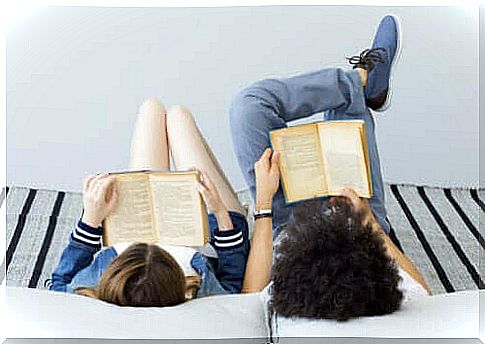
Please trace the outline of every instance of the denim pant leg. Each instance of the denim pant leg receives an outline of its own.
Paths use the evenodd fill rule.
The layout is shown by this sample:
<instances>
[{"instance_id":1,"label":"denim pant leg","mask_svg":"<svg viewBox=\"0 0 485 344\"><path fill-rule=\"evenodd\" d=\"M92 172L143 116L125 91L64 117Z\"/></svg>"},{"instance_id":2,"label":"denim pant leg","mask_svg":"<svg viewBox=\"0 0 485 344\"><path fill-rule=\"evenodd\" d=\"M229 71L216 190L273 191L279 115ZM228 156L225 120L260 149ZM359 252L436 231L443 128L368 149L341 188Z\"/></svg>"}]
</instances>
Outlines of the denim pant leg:
<instances>
[{"instance_id":1,"label":"denim pant leg","mask_svg":"<svg viewBox=\"0 0 485 344\"><path fill-rule=\"evenodd\" d=\"M272 130L287 127L286 122L310 116L316 113L333 110L350 115L359 116L368 111L365 102L360 77L356 71L336 68L328 68L288 78L276 79L268 79L257 82L244 89L235 97L230 110L230 121L231 131L235 152L241 169L252 196L255 200L256 187L255 182L254 163L258 160L265 149L270 146L268 132ZM291 208L285 205L282 188L280 187L273 200L273 225L275 229L287 222L291 214Z\"/></svg>"}]
</instances>

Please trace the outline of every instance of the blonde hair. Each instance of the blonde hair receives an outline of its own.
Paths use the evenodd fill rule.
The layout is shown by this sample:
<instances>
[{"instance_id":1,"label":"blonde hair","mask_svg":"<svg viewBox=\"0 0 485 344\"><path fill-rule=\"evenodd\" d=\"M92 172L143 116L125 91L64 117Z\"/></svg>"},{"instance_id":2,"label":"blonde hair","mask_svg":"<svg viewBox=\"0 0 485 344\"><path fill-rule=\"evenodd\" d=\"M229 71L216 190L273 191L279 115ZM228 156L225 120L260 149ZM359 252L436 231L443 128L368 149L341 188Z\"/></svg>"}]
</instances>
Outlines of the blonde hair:
<instances>
[{"instance_id":1,"label":"blonde hair","mask_svg":"<svg viewBox=\"0 0 485 344\"><path fill-rule=\"evenodd\" d=\"M137 243L130 246L110 263L102 275L98 284L91 288L85 287L79 288L73 291L77 294L98 299L121 306L159 307L176 305L185 301L185 291L186 285L184 273L181 268L172 256L157 245Z\"/></svg>"}]
</instances>

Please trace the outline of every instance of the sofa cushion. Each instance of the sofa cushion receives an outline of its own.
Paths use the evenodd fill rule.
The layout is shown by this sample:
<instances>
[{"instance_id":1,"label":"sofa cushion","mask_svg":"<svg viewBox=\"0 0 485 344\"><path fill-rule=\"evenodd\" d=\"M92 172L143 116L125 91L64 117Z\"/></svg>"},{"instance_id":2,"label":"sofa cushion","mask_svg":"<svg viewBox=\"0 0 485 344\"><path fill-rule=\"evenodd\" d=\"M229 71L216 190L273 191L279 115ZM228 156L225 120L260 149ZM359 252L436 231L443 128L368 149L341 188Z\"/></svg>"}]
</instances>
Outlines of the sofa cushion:
<instances>
[{"instance_id":1,"label":"sofa cushion","mask_svg":"<svg viewBox=\"0 0 485 344\"><path fill-rule=\"evenodd\" d=\"M9 338L92 338L161 339L184 338L188 339L233 338L253 338L257 342L271 335L265 317L263 304L264 294L228 295L197 299L175 307L157 308L142 308L120 307L82 296L60 293L44 290L13 287L6 287L7 323L5 336ZM400 310L389 315L374 317L364 317L344 322L325 320L291 319L277 316L277 330L272 332L273 338L280 337L282 343L289 337L400 337L427 338L435 337L446 338L477 338L479 334L479 291L465 291L454 293L410 298L405 302ZM485 291L481 290L480 296L485 298Z\"/></svg>"},{"instance_id":2,"label":"sofa cushion","mask_svg":"<svg viewBox=\"0 0 485 344\"><path fill-rule=\"evenodd\" d=\"M290 337L384 337L441 338L477 338L479 334L479 291L464 291L460 292L430 296L417 296L409 298L403 303L400 310L388 315L371 317L362 317L343 322L332 320L313 320L301 318L287 318L279 316L273 317L272 326L267 328L274 341L278 336L282 339ZM485 297L485 291L481 290L480 297ZM262 300L267 300L266 296L262 295Z\"/></svg>"},{"instance_id":3,"label":"sofa cushion","mask_svg":"<svg viewBox=\"0 0 485 344\"><path fill-rule=\"evenodd\" d=\"M129 339L184 338L190 339L199 338L259 338L266 337L263 308L257 294L215 296L193 300L177 306L161 308L143 308L121 307L82 296L37 289L6 287L7 309L7 323L5 337L12 338L123 338Z\"/></svg>"}]
</instances>

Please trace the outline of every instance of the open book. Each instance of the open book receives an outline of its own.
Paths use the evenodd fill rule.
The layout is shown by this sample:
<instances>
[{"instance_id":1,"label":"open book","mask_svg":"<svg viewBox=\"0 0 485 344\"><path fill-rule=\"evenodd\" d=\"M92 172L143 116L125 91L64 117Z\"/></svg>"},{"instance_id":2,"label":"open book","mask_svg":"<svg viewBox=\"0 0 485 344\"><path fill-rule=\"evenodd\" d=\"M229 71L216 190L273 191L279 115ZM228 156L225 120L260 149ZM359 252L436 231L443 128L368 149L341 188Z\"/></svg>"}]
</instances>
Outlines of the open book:
<instances>
[{"instance_id":1,"label":"open book","mask_svg":"<svg viewBox=\"0 0 485 344\"><path fill-rule=\"evenodd\" d=\"M338 121L328 121L302 125L270 131L269 136L274 150L280 152L280 162L279 166L283 189L287 204L308 199L327 196L339 195L343 187L351 187L362 197L371 198L372 190L366 135L364 122L359 120L340 120Z\"/></svg>"},{"instance_id":2,"label":"open book","mask_svg":"<svg viewBox=\"0 0 485 344\"><path fill-rule=\"evenodd\" d=\"M122 242L144 242L151 243L158 242L168 245L191 246L204 246L208 241L208 218L206 208L202 198L196 189L196 184L199 180L198 172L194 171L186 172L166 172L135 171L131 172L109 173L116 177L117 187L119 196L115 209L104 221L103 244L110 245Z\"/></svg>"}]
</instances>

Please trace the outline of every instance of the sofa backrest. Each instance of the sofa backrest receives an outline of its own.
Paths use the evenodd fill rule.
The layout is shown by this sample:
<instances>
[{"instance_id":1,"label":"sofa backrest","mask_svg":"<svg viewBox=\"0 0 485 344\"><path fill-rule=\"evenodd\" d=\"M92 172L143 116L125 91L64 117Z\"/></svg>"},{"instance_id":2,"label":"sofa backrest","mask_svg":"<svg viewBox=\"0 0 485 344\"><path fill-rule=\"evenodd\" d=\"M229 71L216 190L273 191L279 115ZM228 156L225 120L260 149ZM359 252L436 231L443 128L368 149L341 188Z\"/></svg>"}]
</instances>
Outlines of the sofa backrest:
<instances>
[{"instance_id":1,"label":"sofa backrest","mask_svg":"<svg viewBox=\"0 0 485 344\"><path fill-rule=\"evenodd\" d=\"M6 287L7 311L7 324L5 334L6 338L109 338L132 339L203 339L226 338L248 338L247 342L265 342L270 334L265 317L263 294L227 295L197 299L175 307L157 308L143 308L121 307L78 295L60 293L44 290L13 287ZM297 337L356 337L477 338L479 334L479 291L464 291L455 293L411 298L403 305L402 309L389 315L374 317L364 317L344 322L321 320L291 319L278 317L277 333L273 333L273 339L280 338L284 343L284 338ZM485 290L481 290L480 297L485 298Z\"/></svg>"},{"instance_id":2,"label":"sofa backrest","mask_svg":"<svg viewBox=\"0 0 485 344\"><path fill-rule=\"evenodd\" d=\"M5 335L9 338L128 338L133 339L184 338L188 339L203 338L261 338L267 336L262 305L257 294L233 295L216 296L193 300L177 306L161 308L143 308L121 307L82 296L35 289L7 287L6 291L8 324Z\"/></svg>"}]
</instances>

